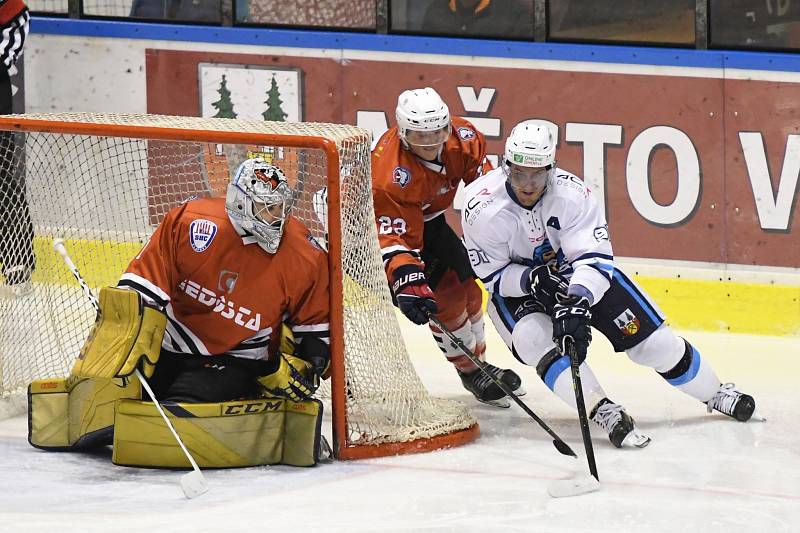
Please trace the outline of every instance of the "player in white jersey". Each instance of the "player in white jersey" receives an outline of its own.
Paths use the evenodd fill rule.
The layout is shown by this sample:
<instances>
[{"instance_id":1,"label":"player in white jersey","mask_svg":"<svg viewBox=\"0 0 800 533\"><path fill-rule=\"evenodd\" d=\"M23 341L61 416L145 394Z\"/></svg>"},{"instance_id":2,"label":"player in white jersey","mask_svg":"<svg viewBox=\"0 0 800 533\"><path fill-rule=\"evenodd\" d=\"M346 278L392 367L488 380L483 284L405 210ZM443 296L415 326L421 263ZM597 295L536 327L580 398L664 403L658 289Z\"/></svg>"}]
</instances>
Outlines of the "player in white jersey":
<instances>
[{"instance_id":1,"label":"player in white jersey","mask_svg":"<svg viewBox=\"0 0 800 533\"><path fill-rule=\"evenodd\" d=\"M711 366L687 340L677 337L664 321L664 315L637 284L615 265L606 221L597 206L592 193L580 178L555 166L556 139L545 122L529 120L515 126L506 142L504 164L466 187L462 219L465 240L473 268L490 294L488 314L515 357L525 364L533 366L546 385L571 406L576 406L565 339L571 338L577 348L573 353L580 365L583 389L591 419L607 431L612 444L643 447L651 440L636 429L634 421L621 406L610 400L584 360L591 340L591 325L608 338L617 352L625 351L632 361L655 369L667 382L712 408L743 422L751 418L756 405L753 398L736 390L732 383L722 384Z\"/></svg>"}]
</instances>

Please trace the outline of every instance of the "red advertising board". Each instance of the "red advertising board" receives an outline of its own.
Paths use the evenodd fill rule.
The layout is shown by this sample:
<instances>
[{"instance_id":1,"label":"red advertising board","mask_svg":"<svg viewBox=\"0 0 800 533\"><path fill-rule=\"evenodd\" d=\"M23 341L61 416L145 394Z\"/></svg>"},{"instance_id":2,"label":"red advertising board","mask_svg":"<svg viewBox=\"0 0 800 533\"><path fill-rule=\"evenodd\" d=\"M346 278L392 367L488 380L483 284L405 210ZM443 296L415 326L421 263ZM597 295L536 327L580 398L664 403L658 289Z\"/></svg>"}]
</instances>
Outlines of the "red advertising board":
<instances>
[{"instance_id":1,"label":"red advertising board","mask_svg":"<svg viewBox=\"0 0 800 533\"><path fill-rule=\"evenodd\" d=\"M452 113L472 120L487 136L490 154L502 154L503 140L515 123L528 118L546 119L559 127L559 166L587 179L605 207L616 255L752 265L800 267L800 248L793 222L797 214L797 179L800 172L800 136L795 104L800 100L800 83L723 79L723 70L708 71L710 77L667 75L640 66L635 73L612 72L608 66L589 72L572 71L568 62L559 63L559 70L327 58L147 50L148 113L198 115L219 109L221 80L225 78L234 107L242 113L280 113L292 120L353 123L379 131L382 123L392 124L397 95L406 88L433 86L449 104ZM260 109L267 105L269 81L274 79L273 97L281 92L280 108Z\"/></svg>"}]
</instances>

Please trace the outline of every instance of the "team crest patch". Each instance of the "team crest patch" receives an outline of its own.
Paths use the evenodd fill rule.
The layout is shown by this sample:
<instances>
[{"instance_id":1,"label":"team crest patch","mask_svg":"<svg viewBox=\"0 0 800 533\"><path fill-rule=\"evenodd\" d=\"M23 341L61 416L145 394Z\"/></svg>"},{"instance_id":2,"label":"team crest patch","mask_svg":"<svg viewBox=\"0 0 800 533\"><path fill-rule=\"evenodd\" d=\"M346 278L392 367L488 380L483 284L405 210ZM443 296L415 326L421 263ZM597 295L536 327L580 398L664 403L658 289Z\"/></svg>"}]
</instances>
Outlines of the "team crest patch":
<instances>
[{"instance_id":1,"label":"team crest patch","mask_svg":"<svg viewBox=\"0 0 800 533\"><path fill-rule=\"evenodd\" d=\"M594 230L594 238L599 242L603 240L609 241L608 225L606 223L605 225L596 227Z\"/></svg>"},{"instance_id":2,"label":"team crest patch","mask_svg":"<svg viewBox=\"0 0 800 533\"><path fill-rule=\"evenodd\" d=\"M470 140L474 138L475 136L475 132L471 129L467 127L459 127L457 131L460 138L464 140Z\"/></svg>"},{"instance_id":3,"label":"team crest patch","mask_svg":"<svg viewBox=\"0 0 800 533\"><path fill-rule=\"evenodd\" d=\"M217 233L217 225L211 221L203 219L198 219L191 222L189 229L189 239L193 250L199 253L205 251L210 245Z\"/></svg>"},{"instance_id":4,"label":"team crest patch","mask_svg":"<svg viewBox=\"0 0 800 533\"><path fill-rule=\"evenodd\" d=\"M236 282L238 278L238 273L236 272L225 270L221 270L218 281L218 290L223 291L229 294L233 292Z\"/></svg>"},{"instance_id":5,"label":"team crest patch","mask_svg":"<svg viewBox=\"0 0 800 533\"><path fill-rule=\"evenodd\" d=\"M627 307L621 314L614 319L614 323L620 330L624 336L634 336L640 329L640 321Z\"/></svg>"},{"instance_id":6,"label":"team crest patch","mask_svg":"<svg viewBox=\"0 0 800 533\"><path fill-rule=\"evenodd\" d=\"M396 167L393 172L393 183L400 184L401 188L405 188L409 184L411 180L411 175L409 170L403 167Z\"/></svg>"}]
</instances>

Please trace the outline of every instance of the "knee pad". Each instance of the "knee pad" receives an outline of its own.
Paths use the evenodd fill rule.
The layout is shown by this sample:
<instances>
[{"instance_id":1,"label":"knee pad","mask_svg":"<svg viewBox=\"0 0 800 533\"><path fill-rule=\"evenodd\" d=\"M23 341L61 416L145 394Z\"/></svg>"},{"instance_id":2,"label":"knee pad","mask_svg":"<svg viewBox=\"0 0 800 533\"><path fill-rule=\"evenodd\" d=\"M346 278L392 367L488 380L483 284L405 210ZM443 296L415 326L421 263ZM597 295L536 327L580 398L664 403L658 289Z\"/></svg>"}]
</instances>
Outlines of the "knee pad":
<instances>
[{"instance_id":1,"label":"knee pad","mask_svg":"<svg viewBox=\"0 0 800 533\"><path fill-rule=\"evenodd\" d=\"M666 324L662 324L659 328L640 343L626 351L629 358L635 363L652 368L659 372L666 372L672 369L683 358L686 348L686 342L676 335Z\"/></svg>"},{"instance_id":2,"label":"knee pad","mask_svg":"<svg viewBox=\"0 0 800 533\"><path fill-rule=\"evenodd\" d=\"M512 334L512 352L517 359L528 366L537 366L543 357L556 348L552 340L552 322L549 316L542 313L532 313L522 318L514 327Z\"/></svg>"},{"instance_id":3,"label":"knee pad","mask_svg":"<svg viewBox=\"0 0 800 533\"><path fill-rule=\"evenodd\" d=\"M52 378L33 381L28 388L28 416L29 426L28 439L30 444L37 448L48 450L71 450L86 449L111 444L115 416L114 407L117 401L123 399L141 399L141 388L137 378L133 378L126 382L120 379L104 379Z\"/></svg>"}]
</instances>

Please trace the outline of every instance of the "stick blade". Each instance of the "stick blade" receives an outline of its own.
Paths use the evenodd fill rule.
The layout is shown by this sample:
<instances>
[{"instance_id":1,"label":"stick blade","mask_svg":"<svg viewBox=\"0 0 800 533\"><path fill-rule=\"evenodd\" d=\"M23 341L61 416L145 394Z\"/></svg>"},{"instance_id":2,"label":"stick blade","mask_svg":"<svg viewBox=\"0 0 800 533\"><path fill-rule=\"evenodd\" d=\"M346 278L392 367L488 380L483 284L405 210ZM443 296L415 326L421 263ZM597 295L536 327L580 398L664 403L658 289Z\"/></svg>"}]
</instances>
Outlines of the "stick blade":
<instances>
[{"instance_id":1,"label":"stick blade","mask_svg":"<svg viewBox=\"0 0 800 533\"><path fill-rule=\"evenodd\" d=\"M184 493L187 499L192 499L203 494L209 490L205 479L202 473L198 470L194 470L182 476L180 482Z\"/></svg>"},{"instance_id":2,"label":"stick blade","mask_svg":"<svg viewBox=\"0 0 800 533\"><path fill-rule=\"evenodd\" d=\"M562 440L553 440L554 447L558 450L561 454L577 458L577 454Z\"/></svg>"},{"instance_id":3,"label":"stick blade","mask_svg":"<svg viewBox=\"0 0 800 533\"><path fill-rule=\"evenodd\" d=\"M598 491L601 487L599 482L594 477L588 476L582 476L574 478L554 481L548 485L547 490L548 494L554 498L558 498L571 497Z\"/></svg>"}]
</instances>

